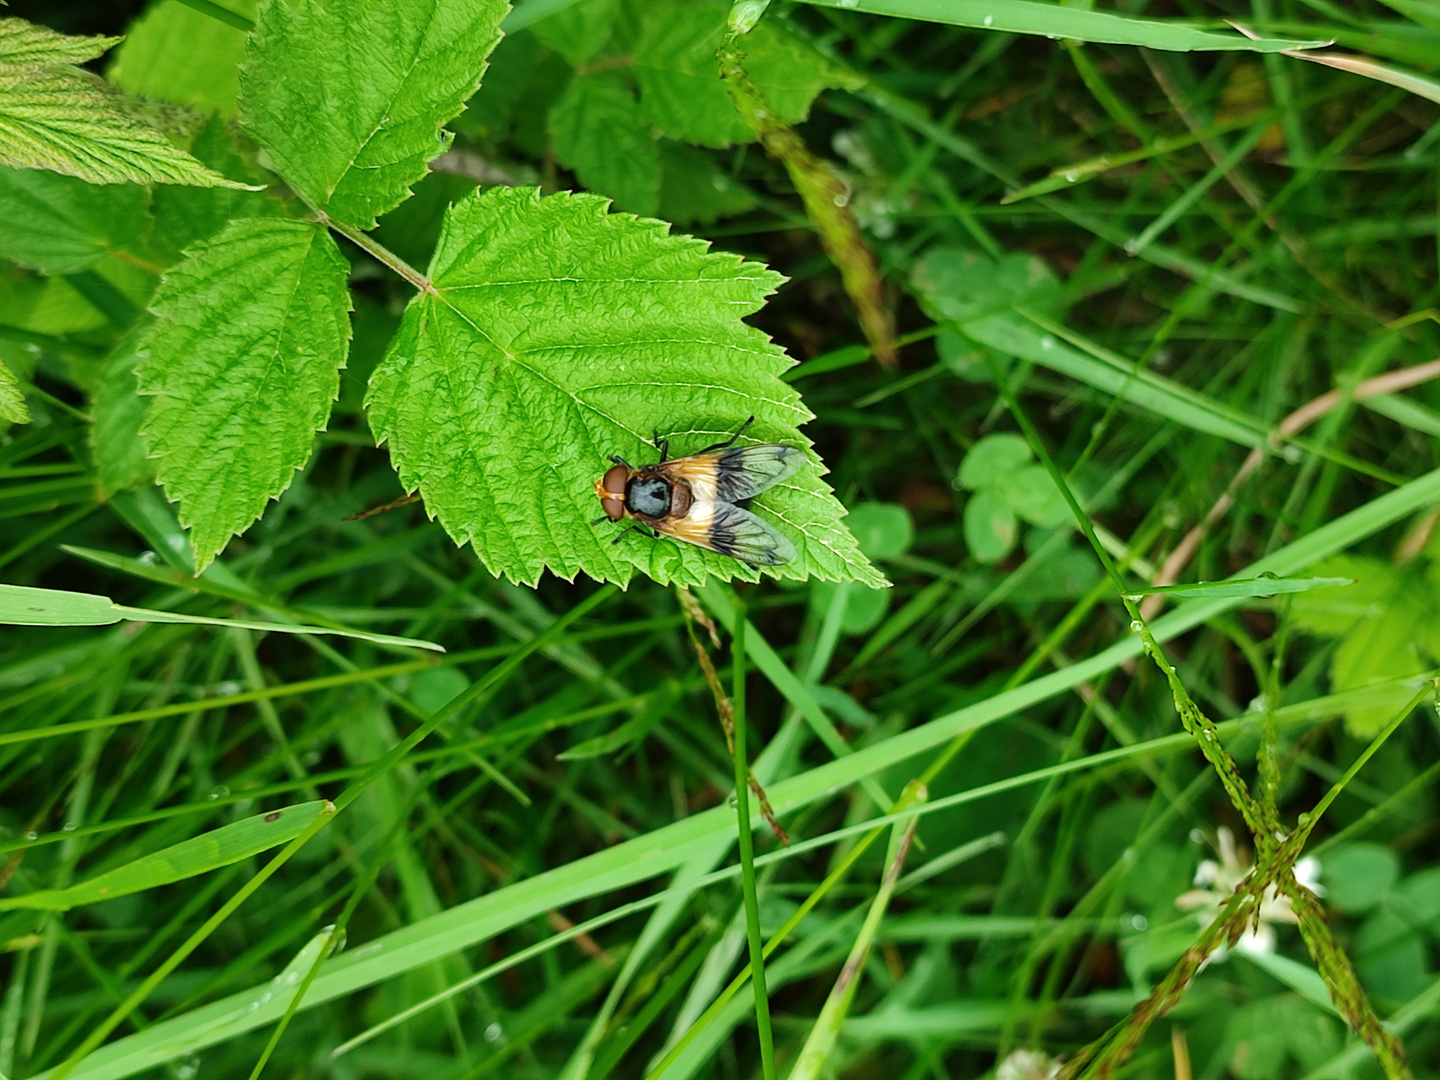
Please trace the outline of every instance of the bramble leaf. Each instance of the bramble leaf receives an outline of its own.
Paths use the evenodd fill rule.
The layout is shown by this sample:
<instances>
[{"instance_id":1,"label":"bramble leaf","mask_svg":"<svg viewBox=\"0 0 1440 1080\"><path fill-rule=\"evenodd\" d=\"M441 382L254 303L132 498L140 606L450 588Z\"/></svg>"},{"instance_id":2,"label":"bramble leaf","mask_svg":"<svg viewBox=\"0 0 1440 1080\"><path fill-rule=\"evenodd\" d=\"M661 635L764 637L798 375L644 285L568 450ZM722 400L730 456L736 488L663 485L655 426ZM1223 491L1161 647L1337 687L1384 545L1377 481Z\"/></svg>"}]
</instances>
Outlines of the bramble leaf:
<instances>
[{"instance_id":1,"label":"bramble leaf","mask_svg":"<svg viewBox=\"0 0 1440 1080\"><path fill-rule=\"evenodd\" d=\"M16 18L0 19L0 63L29 66L41 66L57 64L80 64L99 56L118 42L121 38L101 36L72 36Z\"/></svg>"},{"instance_id":2,"label":"bramble leaf","mask_svg":"<svg viewBox=\"0 0 1440 1080\"><path fill-rule=\"evenodd\" d=\"M154 462L148 459L145 441L140 434L151 399L140 395L134 369L141 357L140 348L151 329L150 319L142 318L125 335L106 360L92 404L89 436L96 464L98 486L104 496L154 480Z\"/></svg>"},{"instance_id":3,"label":"bramble leaf","mask_svg":"<svg viewBox=\"0 0 1440 1080\"><path fill-rule=\"evenodd\" d=\"M9 423L28 423L30 419L19 381L14 374L4 363L0 361L0 420Z\"/></svg>"},{"instance_id":4,"label":"bramble leaf","mask_svg":"<svg viewBox=\"0 0 1440 1080\"><path fill-rule=\"evenodd\" d=\"M667 140L659 146L662 169L659 204L660 216L677 224L710 224L719 218L744 213L760 205L760 200L750 189L721 169L704 153Z\"/></svg>"},{"instance_id":5,"label":"bramble leaf","mask_svg":"<svg viewBox=\"0 0 1440 1080\"><path fill-rule=\"evenodd\" d=\"M726 34L729 4L721 0L659 0L646 6L645 21L636 47L634 70L642 92L642 106L653 124L669 137L713 147L753 141L756 137L734 106L718 74L716 52ZM804 120L815 97L826 87L856 86L852 76L769 19L761 21L743 40L748 72L778 117L789 125Z\"/></svg>"},{"instance_id":6,"label":"bramble leaf","mask_svg":"<svg viewBox=\"0 0 1440 1080\"><path fill-rule=\"evenodd\" d=\"M158 187L153 194L152 208L155 221L151 241L168 262L176 261L184 250L197 240L213 235L231 221L239 218L282 215L282 204L262 191L251 191L166 185ZM198 132L190 148L193 155L208 166L227 175L261 182L264 178L243 159L236 145L236 131L217 115L212 114Z\"/></svg>"},{"instance_id":7,"label":"bramble leaf","mask_svg":"<svg viewBox=\"0 0 1440 1080\"><path fill-rule=\"evenodd\" d=\"M245 49L246 32L174 0L153 4L128 30L125 39L115 51L107 77L115 85L133 94L207 111L215 110L228 117L235 115L239 65ZM247 17L254 17L255 3L227 0L227 6Z\"/></svg>"},{"instance_id":8,"label":"bramble leaf","mask_svg":"<svg viewBox=\"0 0 1440 1080\"><path fill-rule=\"evenodd\" d=\"M535 189L493 188L451 208L429 272L435 291L417 296L371 382L367 401L372 429L388 446L404 487L421 490L428 508L458 543L470 542L490 571L532 584L546 568L567 579L579 573L627 584L638 569L660 582L701 583L709 577L757 579L758 573L738 561L678 542L633 535L612 546L619 525L590 525L601 510L592 487L615 453L637 464L658 459L649 439L653 427L672 439L671 453L681 456L723 439L753 413L757 420L745 439L809 445L795 428L812 417L779 374L793 363L761 332L741 322L780 281L779 275L692 238L670 235L664 223L606 213L606 201L595 196L559 194L542 199ZM773 576L885 583L840 521L845 512L821 478L819 460L811 453L812 466L755 499L754 509L796 543L798 560L766 571Z\"/></svg>"},{"instance_id":9,"label":"bramble leaf","mask_svg":"<svg viewBox=\"0 0 1440 1080\"><path fill-rule=\"evenodd\" d=\"M244 187L208 169L128 111L120 94L98 77L71 65L96 57L118 39L101 37L69 37L17 18L0 19L0 164L27 169L49 169L97 184L135 182Z\"/></svg>"},{"instance_id":10,"label":"bramble leaf","mask_svg":"<svg viewBox=\"0 0 1440 1080\"><path fill-rule=\"evenodd\" d=\"M148 191L139 185L98 185L48 170L0 167L0 218L5 224L0 230L0 256L49 274L67 274L86 269L112 253L137 245L149 228Z\"/></svg>"},{"instance_id":11,"label":"bramble leaf","mask_svg":"<svg viewBox=\"0 0 1440 1080\"><path fill-rule=\"evenodd\" d=\"M603 48L610 36L617 12L618 0L579 0L536 22L531 29L540 41L563 56L573 67L579 67Z\"/></svg>"},{"instance_id":12,"label":"bramble leaf","mask_svg":"<svg viewBox=\"0 0 1440 1080\"><path fill-rule=\"evenodd\" d=\"M1342 554L1317 564L1312 569L1319 575L1343 578L1354 584L1319 588L1295 595L1289 611L1297 626L1313 633L1342 638L1331 656L1330 677L1333 691L1355 689L1426 670L1421 653L1430 651L1426 628L1436 622L1428 591L1413 578L1377 559ZM1366 704L1353 706L1345 711L1346 725L1352 736L1370 738L1390 720L1412 691L1398 687L1376 691Z\"/></svg>"},{"instance_id":13,"label":"bramble leaf","mask_svg":"<svg viewBox=\"0 0 1440 1080\"><path fill-rule=\"evenodd\" d=\"M268 152L279 174L310 204L325 211L337 222L365 229L408 196L410 186L426 174L428 162L445 151L452 138L440 128L458 113L479 84L488 55L500 38L499 23L508 10L506 0L392 0L380 4L355 0L274 0L262 7L240 74L240 105L244 126Z\"/></svg>"},{"instance_id":14,"label":"bramble leaf","mask_svg":"<svg viewBox=\"0 0 1440 1080\"><path fill-rule=\"evenodd\" d=\"M612 72L576 75L550 113L549 123L557 159L573 170L588 189L614 198L617 208L642 215L653 215L658 207L660 184L660 159L655 139L641 117L632 91Z\"/></svg>"},{"instance_id":15,"label":"bramble leaf","mask_svg":"<svg viewBox=\"0 0 1440 1080\"><path fill-rule=\"evenodd\" d=\"M207 566L231 538L259 517L268 501L283 492L310 455L315 431L325 427L349 343L347 263L326 230L312 223L269 218L240 220L192 247L186 259L167 273L151 305L158 321L141 348L148 350L136 368L142 393L153 395L143 432L168 497L180 501L180 520L191 532L198 572Z\"/></svg>"}]
</instances>

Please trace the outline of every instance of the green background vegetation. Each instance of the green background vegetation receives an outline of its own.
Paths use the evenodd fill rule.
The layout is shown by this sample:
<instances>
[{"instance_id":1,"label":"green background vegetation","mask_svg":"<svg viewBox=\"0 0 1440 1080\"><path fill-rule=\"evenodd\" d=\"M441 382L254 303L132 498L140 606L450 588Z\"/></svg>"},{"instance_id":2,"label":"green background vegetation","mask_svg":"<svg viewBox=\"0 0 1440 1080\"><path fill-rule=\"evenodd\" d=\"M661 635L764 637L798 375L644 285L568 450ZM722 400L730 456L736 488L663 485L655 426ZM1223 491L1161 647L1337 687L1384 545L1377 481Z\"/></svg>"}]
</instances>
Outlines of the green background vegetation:
<instances>
[{"instance_id":1,"label":"green background vegetation","mask_svg":"<svg viewBox=\"0 0 1440 1080\"><path fill-rule=\"evenodd\" d=\"M787 1074L817 1037L828 1074L978 1078L1017 1049L1069 1056L1125 1019L1200 933L1204 919L1176 904L1233 835L1247 861L1255 844L1131 624L1143 612L1179 678L1286 832L1344 778L1313 834L1326 918L1374 1009L1401 1034L1417 1077L1440 1069L1440 724L1431 702L1409 709L1440 657L1440 395L1428 366L1440 353L1440 16L1420 0L1121 4L1112 11L915 0L906 19L837 7L775 4L742 42L750 77L816 156L838 167L897 320L899 367L881 368L787 170L760 147L717 75L727 4L602 0L520 6L471 94L502 9L478 2L427 79L435 98L394 133L395 167L356 172L337 124L306 128L306 88L372 87L391 54L341 46L371 40L363 5L327 4L335 23L298 29L271 0L241 74L253 6L73 2L4 9L69 34L129 35L90 67L131 96L127 108L237 186L97 185L39 170L0 169L0 403L14 422L0 438L0 575L7 584L97 594L119 604L23 594L62 625L0 629L0 1075L24 1078L58 1066L101 1029L112 1040L70 1076L384 1076L646 1077L745 962L744 879L768 938L837 874L767 963L775 1065ZM724 559L633 536L617 554L589 526L603 454L536 421L563 413L498 378L461 399L412 373L489 370L467 331L425 340L452 310L539 351L570 348L556 379L633 362L641 388L615 393L628 430L684 433L698 446L756 411L780 441L808 440L825 468L761 509L823 535L786 580L765 580ZM1368 1049L1346 1029L1295 927L1271 920L1276 949L1213 960L1138 1046L1125 1075L1263 1080L1381 1075ZM724 639L697 634L732 689L730 636L744 616L749 755L793 846L756 821L754 873L737 866L733 763L673 584L688 581ZM294 380L227 364L226 334L295 269L295 289L319 298L285 349L330 363ZM665 1077L762 1075L755 1003L746 986L672 1056ZM634 274L626 287L460 301L526 259ZM871 825L922 774L929 798L898 877ZM1356 72L1249 48L1224 17L1262 34L1370 57ZM1144 593L1201 522L1207 527L1163 582L1245 581L1229 588ZM828 997L857 936L870 941L844 1011ZM404 483L427 502L357 521L349 516L399 497ZM298 624L371 636L288 634ZM646 461L639 439L604 450Z\"/></svg>"}]
</instances>

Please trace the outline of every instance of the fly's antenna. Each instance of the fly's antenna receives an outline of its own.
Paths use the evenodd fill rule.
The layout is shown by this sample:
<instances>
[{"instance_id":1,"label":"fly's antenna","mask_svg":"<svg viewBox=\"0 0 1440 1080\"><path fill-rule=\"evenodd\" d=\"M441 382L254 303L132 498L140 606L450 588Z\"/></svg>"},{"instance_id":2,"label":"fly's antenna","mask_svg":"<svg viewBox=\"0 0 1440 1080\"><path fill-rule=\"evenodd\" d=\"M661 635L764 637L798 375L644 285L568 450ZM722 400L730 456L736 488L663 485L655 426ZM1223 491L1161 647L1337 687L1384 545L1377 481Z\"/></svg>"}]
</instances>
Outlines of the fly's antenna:
<instances>
[{"instance_id":1,"label":"fly's antenna","mask_svg":"<svg viewBox=\"0 0 1440 1080\"><path fill-rule=\"evenodd\" d=\"M669 440L660 438L658 434L658 427L652 430L652 444L659 450L661 455L660 460L661 464L665 463L668 459Z\"/></svg>"}]
</instances>

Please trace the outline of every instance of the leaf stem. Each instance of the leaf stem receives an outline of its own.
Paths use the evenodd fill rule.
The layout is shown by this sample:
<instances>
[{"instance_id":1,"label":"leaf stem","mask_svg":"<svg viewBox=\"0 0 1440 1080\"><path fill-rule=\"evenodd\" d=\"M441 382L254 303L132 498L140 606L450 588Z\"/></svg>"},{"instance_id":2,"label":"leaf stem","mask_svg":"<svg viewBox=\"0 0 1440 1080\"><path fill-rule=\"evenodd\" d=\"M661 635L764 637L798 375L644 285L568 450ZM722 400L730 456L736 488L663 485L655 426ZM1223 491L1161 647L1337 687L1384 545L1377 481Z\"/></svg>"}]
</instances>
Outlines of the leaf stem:
<instances>
[{"instance_id":1,"label":"leaf stem","mask_svg":"<svg viewBox=\"0 0 1440 1080\"><path fill-rule=\"evenodd\" d=\"M776 1080L773 1042L764 967L764 953L759 921L750 815L750 795L747 778L746 737L745 658L744 645L745 623L742 603L737 595L735 602L737 614L732 642L735 786L739 848L742 870L744 903L755 1000L755 1006L764 1080Z\"/></svg>"},{"instance_id":2,"label":"leaf stem","mask_svg":"<svg viewBox=\"0 0 1440 1080\"><path fill-rule=\"evenodd\" d=\"M317 210L320 222L344 236L377 260L411 283L420 292L436 293L435 288L428 278L364 232L334 220L322 211Z\"/></svg>"}]
</instances>

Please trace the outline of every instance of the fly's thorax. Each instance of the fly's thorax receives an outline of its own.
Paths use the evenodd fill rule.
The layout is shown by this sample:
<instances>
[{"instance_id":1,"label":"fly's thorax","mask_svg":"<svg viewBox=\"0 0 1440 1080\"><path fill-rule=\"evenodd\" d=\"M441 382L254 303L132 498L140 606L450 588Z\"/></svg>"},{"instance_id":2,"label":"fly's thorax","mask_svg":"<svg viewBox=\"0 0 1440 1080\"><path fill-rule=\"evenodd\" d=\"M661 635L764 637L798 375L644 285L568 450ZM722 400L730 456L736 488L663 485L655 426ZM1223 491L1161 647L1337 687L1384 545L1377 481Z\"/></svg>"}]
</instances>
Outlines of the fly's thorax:
<instances>
[{"instance_id":1,"label":"fly's thorax","mask_svg":"<svg viewBox=\"0 0 1440 1080\"><path fill-rule=\"evenodd\" d=\"M632 513L652 518L663 518L671 512L672 498L672 486L669 481L661 477L641 471L632 478L627 485L625 495L626 508Z\"/></svg>"}]
</instances>

